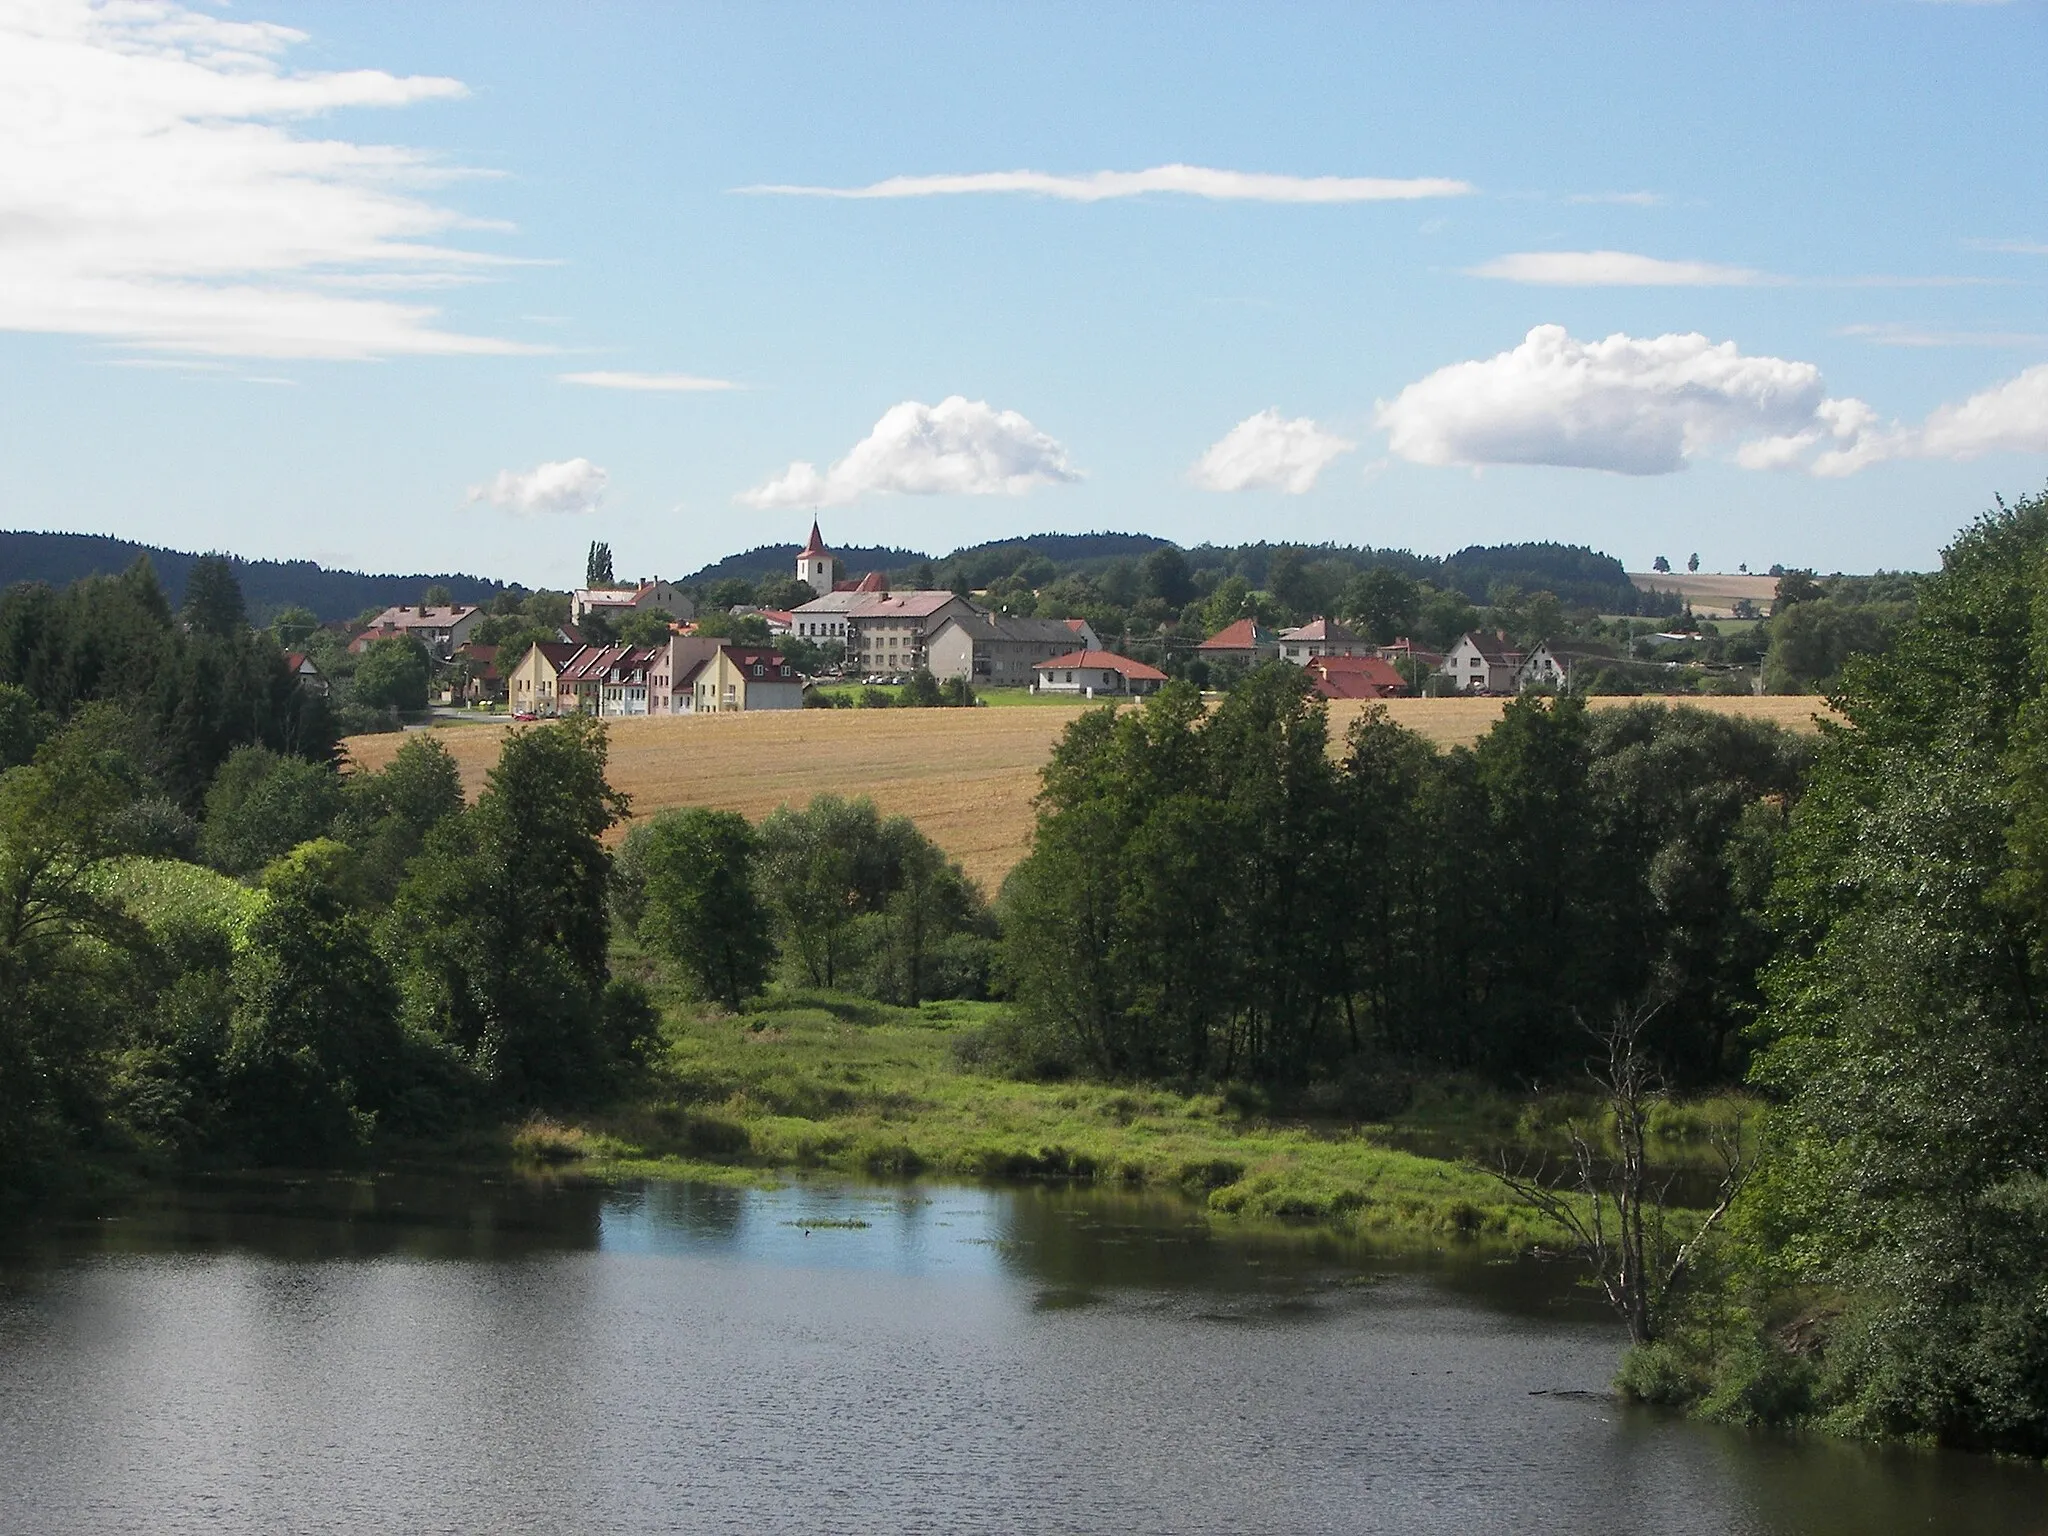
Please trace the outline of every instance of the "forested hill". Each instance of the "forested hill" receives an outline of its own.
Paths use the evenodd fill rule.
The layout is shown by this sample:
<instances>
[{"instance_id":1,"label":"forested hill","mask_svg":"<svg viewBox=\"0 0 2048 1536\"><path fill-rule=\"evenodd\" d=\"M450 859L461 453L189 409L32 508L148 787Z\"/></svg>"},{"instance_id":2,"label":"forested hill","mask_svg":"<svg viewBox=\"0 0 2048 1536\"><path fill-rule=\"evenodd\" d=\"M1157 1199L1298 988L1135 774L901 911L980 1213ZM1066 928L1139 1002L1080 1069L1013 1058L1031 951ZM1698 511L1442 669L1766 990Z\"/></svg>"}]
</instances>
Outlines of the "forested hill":
<instances>
[{"instance_id":1,"label":"forested hill","mask_svg":"<svg viewBox=\"0 0 2048 1536\"><path fill-rule=\"evenodd\" d=\"M366 609L401 603L418 603L428 585L445 585L458 603L484 603L504 589L505 583L465 574L378 575L327 569L311 561L248 561L229 556L250 612L259 621L283 608L296 605L312 610L322 621L351 618ZM0 531L0 588L24 581L44 581L60 587L93 573L116 574L146 555L174 607L182 602L187 574L198 555L104 536L46 532Z\"/></svg>"},{"instance_id":2,"label":"forested hill","mask_svg":"<svg viewBox=\"0 0 2048 1536\"><path fill-rule=\"evenodd\" d=\"M1484 605L1496 586L1513 586L1528 594L1548 590L1565 604L1610 613L1644 612L1644 596L1633 587L1620 560L1587 547L1541 542L1467 547L1448 557L1418 555L1409 551L1334 544L1292 545L1262 541L1233 546L1205 544L1184 550L1191 570L1233 571L1255 589L1264 588L1272 559L1287 549L1309 562L1333 560L1355 571L1384 566L1412 579L1426 580ZM1081 534L1045 533L990 541L958 549L942 557L882 545L834 550L844 577L885 570L900 585L951 585L958 579L977 591L1022 571L1034 587L1073 575L1100 576L1121 562L1135 563L1156 548L1175 547L1170 539L1144 533L1094 532ZM724 579L782 578L792 567L800 546L777 543L729 556L680 579L686 584L705 585Z\"/></svg>"},{"instance_id":3,"label":"forested hill","mask_svg":"<svg viewBox=\"0 0 2048 1536\"><path fill-rule=\"evenodd\" d=\"M684 586L704 586L731 578L753 582L790 576L802 546L792 543L760 546L724 558L677 579ZM832 548L832 554L839 563L842 576L857 576L873 571L894 571L914 566L930 558L917 551L885 546Z\"/></svg>"},{"instance_id":4,"label":"forested hill","mask_svg":"<svg viewBox=\"0 0 2048 1536\"><path fill-rule=\"evenodd\" d=\"M1543 542L1467 548L1443 561L1444 578L1474 602L1487 602L1490 588L1496 584L1513 584L1526 593L1549 591L1567 605L1583 603L1609 613L1636 613L1640 597L1620 560L1587 547Z\"/></svg>"}]
</instances>

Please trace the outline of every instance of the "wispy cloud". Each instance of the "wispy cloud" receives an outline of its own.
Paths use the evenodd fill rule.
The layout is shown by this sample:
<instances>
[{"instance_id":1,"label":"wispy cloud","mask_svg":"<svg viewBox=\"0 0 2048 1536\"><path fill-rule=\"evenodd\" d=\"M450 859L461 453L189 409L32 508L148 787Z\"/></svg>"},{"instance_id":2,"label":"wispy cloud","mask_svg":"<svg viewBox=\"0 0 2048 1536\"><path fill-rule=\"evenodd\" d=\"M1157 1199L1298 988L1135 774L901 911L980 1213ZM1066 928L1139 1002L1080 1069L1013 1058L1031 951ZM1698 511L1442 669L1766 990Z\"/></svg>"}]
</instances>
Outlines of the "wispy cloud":
<instances>
[{"instance_id":1,"label":"wispy cloud","mask_svg":"<svg viewBox=\"0 0 2048 1536\"><path fill-rule=\"evenodd\" d=\"M1598 250L1590 251L1527 252L1506 254L1466 270L1470 276L1541 286L1643 286L1666 287L1693 286L1763 286L1783 284L1789 280L1754 269L1692 260L1667 260L1629 252Z\"/></svg>"},{"instance_id":2,"label":"wispy cloud","mask_svg":"<svg viewBox=\"0 0 2048 1536\"><path fill-rule=\"evenodd\" d=\"M230 19L167 1L98 5L86 0L40 0L0 8L0 229L0 329L98 335L161 351L252 357L360 359L410 354L514 353L538 348L444 329L432 307L344 290L435 286L503 260L437 243L451 232L489 227L420 195L459 174L408 148L301 135L294 124L337 109L395 108L465 96L461 81L364 69L322 73L290 72L281 61L306 35L284 26Z\"/></svg>"},{"instance_id":3,"label":"wispy cloud","mask_svg":"<svg viewBox=\"0 0 2048 1536\"><path fill-rule=\"evenodd\" d=\"M1015 411L1002 410L955 395L934 406L907 400L884 413L868 436L822 473L811 462L795 461L785 471L735 498L744 504L765 509L842 505L872 494L1020 495L1041 485L1080 480L1062 445Z\"/></svg>"},{"instance_id":4,"label":"wispy cloud","mask_svg":"<svg viewBox=\"0 0 2048 1536\"><path fill-rule=\"evenodd\" d=\"M627 371L589 371L560 374L561 381L582 386L607 389L650 392L714 392L735 390L745 387L733 381L678 373L662 373Z\"/></svg>"},{"instance_id":5,"label":"wispy cloud","mask_svg":"<svg viewBox=\"0 0 2048 1536\"><path fill-rule=\"evenodd\" d=\"M1647 191L1627 192L1572 193L1564 200L1570 204L1602 204L1647 207L1664 205L1668 200L1665 195Z\"/></svg>"},{"instance_id":6,"label":"wispy cloud","mask_svg":"<svg viewBox=\"0 0 2048 1536\"><path fill-rule=\"evenodd\" d=\"M1212 200L1302 204L1336 204L1452 197L1472 194L1476 189L1465 181L1440 177L1400 178L1309 176L1245 172L1172 163L1143 170L1058 174L1028 170L893 177L857 188L777 183L735 188L745 194L852 199L899 199L968 195L1023 194L1087 203L1159 193L1183 195Z\"/></svg>"},{"instance_id":7,"label":"wispy cloud","mask_svg":"<svg viewBox=\"0 0 2048 1536\"><path fill-rule=\"evenodd\" d=\"M1969 248L1983 251L2003 253L2037 255L2048 255L2048 242L2032 240L2002 239L1998 240L1972 240L1964 242Z\"/></svg>"},{"instance_id":8,"label":"wispy cloud","mask_svg":"<svg viewBox=\"0 0 2048 1536\"><path fill-rule=\"evenodd\" d=\"M1950 331L1925 329L1897 323L1852 324L1841 329L1839 334L1867 340L1880 345L1920 348L1980 347L1987 348L2025 348L2048 345L2048 332L1994 331Z\"/></svg>"},{"instance_id":9,"label":"wispy cloud","mask_svg":"<svg viewBox=\"0 0 2048 1536\"><path fill-rule=\"evenodd\" d=\"M1202 489L1225 492L1269 488L1296 495L1311 491L1324 468L1336 458L1356 448L1356 443L1326 431L1310 418L1283 418L1275 407L1245 418L1208 449L1190 470L1190 481Z\"/></svg>"}]
</instances>

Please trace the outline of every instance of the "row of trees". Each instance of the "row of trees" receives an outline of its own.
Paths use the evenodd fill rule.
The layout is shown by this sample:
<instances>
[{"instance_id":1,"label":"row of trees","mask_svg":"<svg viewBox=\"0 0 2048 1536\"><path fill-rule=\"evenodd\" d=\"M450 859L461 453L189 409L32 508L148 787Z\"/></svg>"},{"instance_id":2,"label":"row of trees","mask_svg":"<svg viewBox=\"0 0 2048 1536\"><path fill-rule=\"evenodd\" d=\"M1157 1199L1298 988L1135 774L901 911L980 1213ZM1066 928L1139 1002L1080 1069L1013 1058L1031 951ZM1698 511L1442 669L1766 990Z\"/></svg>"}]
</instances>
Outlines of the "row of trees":
<instances>
[{"instance_id":1,"label":"row of trees","mask_svg":"<svg viewBox=\"0 0 2048 1536\"><path fill-rule=\"evenodd\" d=\"M1022 1010L1086 1068L1110 1074L1300 1083L1383 1058L1482 1072L1504 1082L1549 1081L1574 1070L1584 1051L1574 1016L1599 1017L1650 990L1665 998L1656 1044L1685 1081L1722 1081L1741 1067L1740 1026L1756 1005L1755 972L1769 945L1761 920L1776 834L1802 780L1807 748L1772 725L1647 705L1590 715L1581 699L1518 699L1476 747L1442 753L1376 711L1357 722L1333 763L1324 708L1292 667L1256 671L1211 712L1184 683L1167 686L1140 711L1090 713L1069 730L1046 773L1034 850L1002 892L1005 971Z\"/></svg>"}]
</instances>

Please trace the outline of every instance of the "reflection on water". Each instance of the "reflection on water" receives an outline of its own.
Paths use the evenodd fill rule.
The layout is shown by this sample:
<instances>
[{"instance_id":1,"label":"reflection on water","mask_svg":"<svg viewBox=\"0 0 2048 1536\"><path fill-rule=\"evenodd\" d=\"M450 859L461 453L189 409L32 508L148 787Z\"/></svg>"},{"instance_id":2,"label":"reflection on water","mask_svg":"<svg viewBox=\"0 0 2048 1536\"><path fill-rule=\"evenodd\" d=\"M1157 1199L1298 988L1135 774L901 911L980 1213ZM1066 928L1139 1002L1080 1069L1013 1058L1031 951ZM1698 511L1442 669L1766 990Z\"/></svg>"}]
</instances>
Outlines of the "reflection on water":
<instances>
[{"instance_id":1,"label":"reflection on water","mask_svg":"<svg viewBox=\"0 0 2048 1536\"><path fill-rule=\"evenodd\" d=\"M0 1530L1266 1530L1827 1533L2048 1530L2048 1475L1983 1461L1718 1432L1604 1399L1619 1343L1611 1326L1561 1268L1455 1254L1391 1258L1316 1234L1256 1243L1220 1238L1179 1202L1083 1190L805 1185L769 1192L659 1181L626 1189L437 1176L368 1179L228 1178L157 1196L118 1217L0 1235Z\"/></svg>"}]
</instances>

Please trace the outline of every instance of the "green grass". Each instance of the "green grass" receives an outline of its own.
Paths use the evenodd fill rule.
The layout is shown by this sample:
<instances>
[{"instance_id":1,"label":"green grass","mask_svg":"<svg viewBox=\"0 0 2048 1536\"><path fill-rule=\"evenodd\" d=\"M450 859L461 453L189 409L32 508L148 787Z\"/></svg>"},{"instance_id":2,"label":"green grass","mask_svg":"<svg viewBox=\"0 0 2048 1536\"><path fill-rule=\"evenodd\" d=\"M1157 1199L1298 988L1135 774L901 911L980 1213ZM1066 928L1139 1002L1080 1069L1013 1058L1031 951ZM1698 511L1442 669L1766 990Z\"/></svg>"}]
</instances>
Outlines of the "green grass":
<instances>
[{"instance_id":1,"label":"green grass","mask_svg":"<svg viewBox=\"0 0 2048 1536\"><path fill-rule=\"evenodd\" d=\"M645 1091L631 1105L571 1127L535 1127L529 1135L535 1160L577 1159L596 1173L742 1176L767 1170L823 1170L866 1176L933 1175L968 1179L1061 1178L1181 1191L1222 1221L1311 1223L1354 1234L1403 1239L1467 1238L1519 1247L1560 1240L1561 1234L1488 1175L1459 1160L1400 1150L1387 1127L1246 1115L1215 1094L1084 1082L1021 1082L960 1067L954 1046L962 1033L988 1021L996 1005L946 1002L902 1010L836 994L786 994L736 1017L674 1007Z\"/></svg>"}]
</instances>

